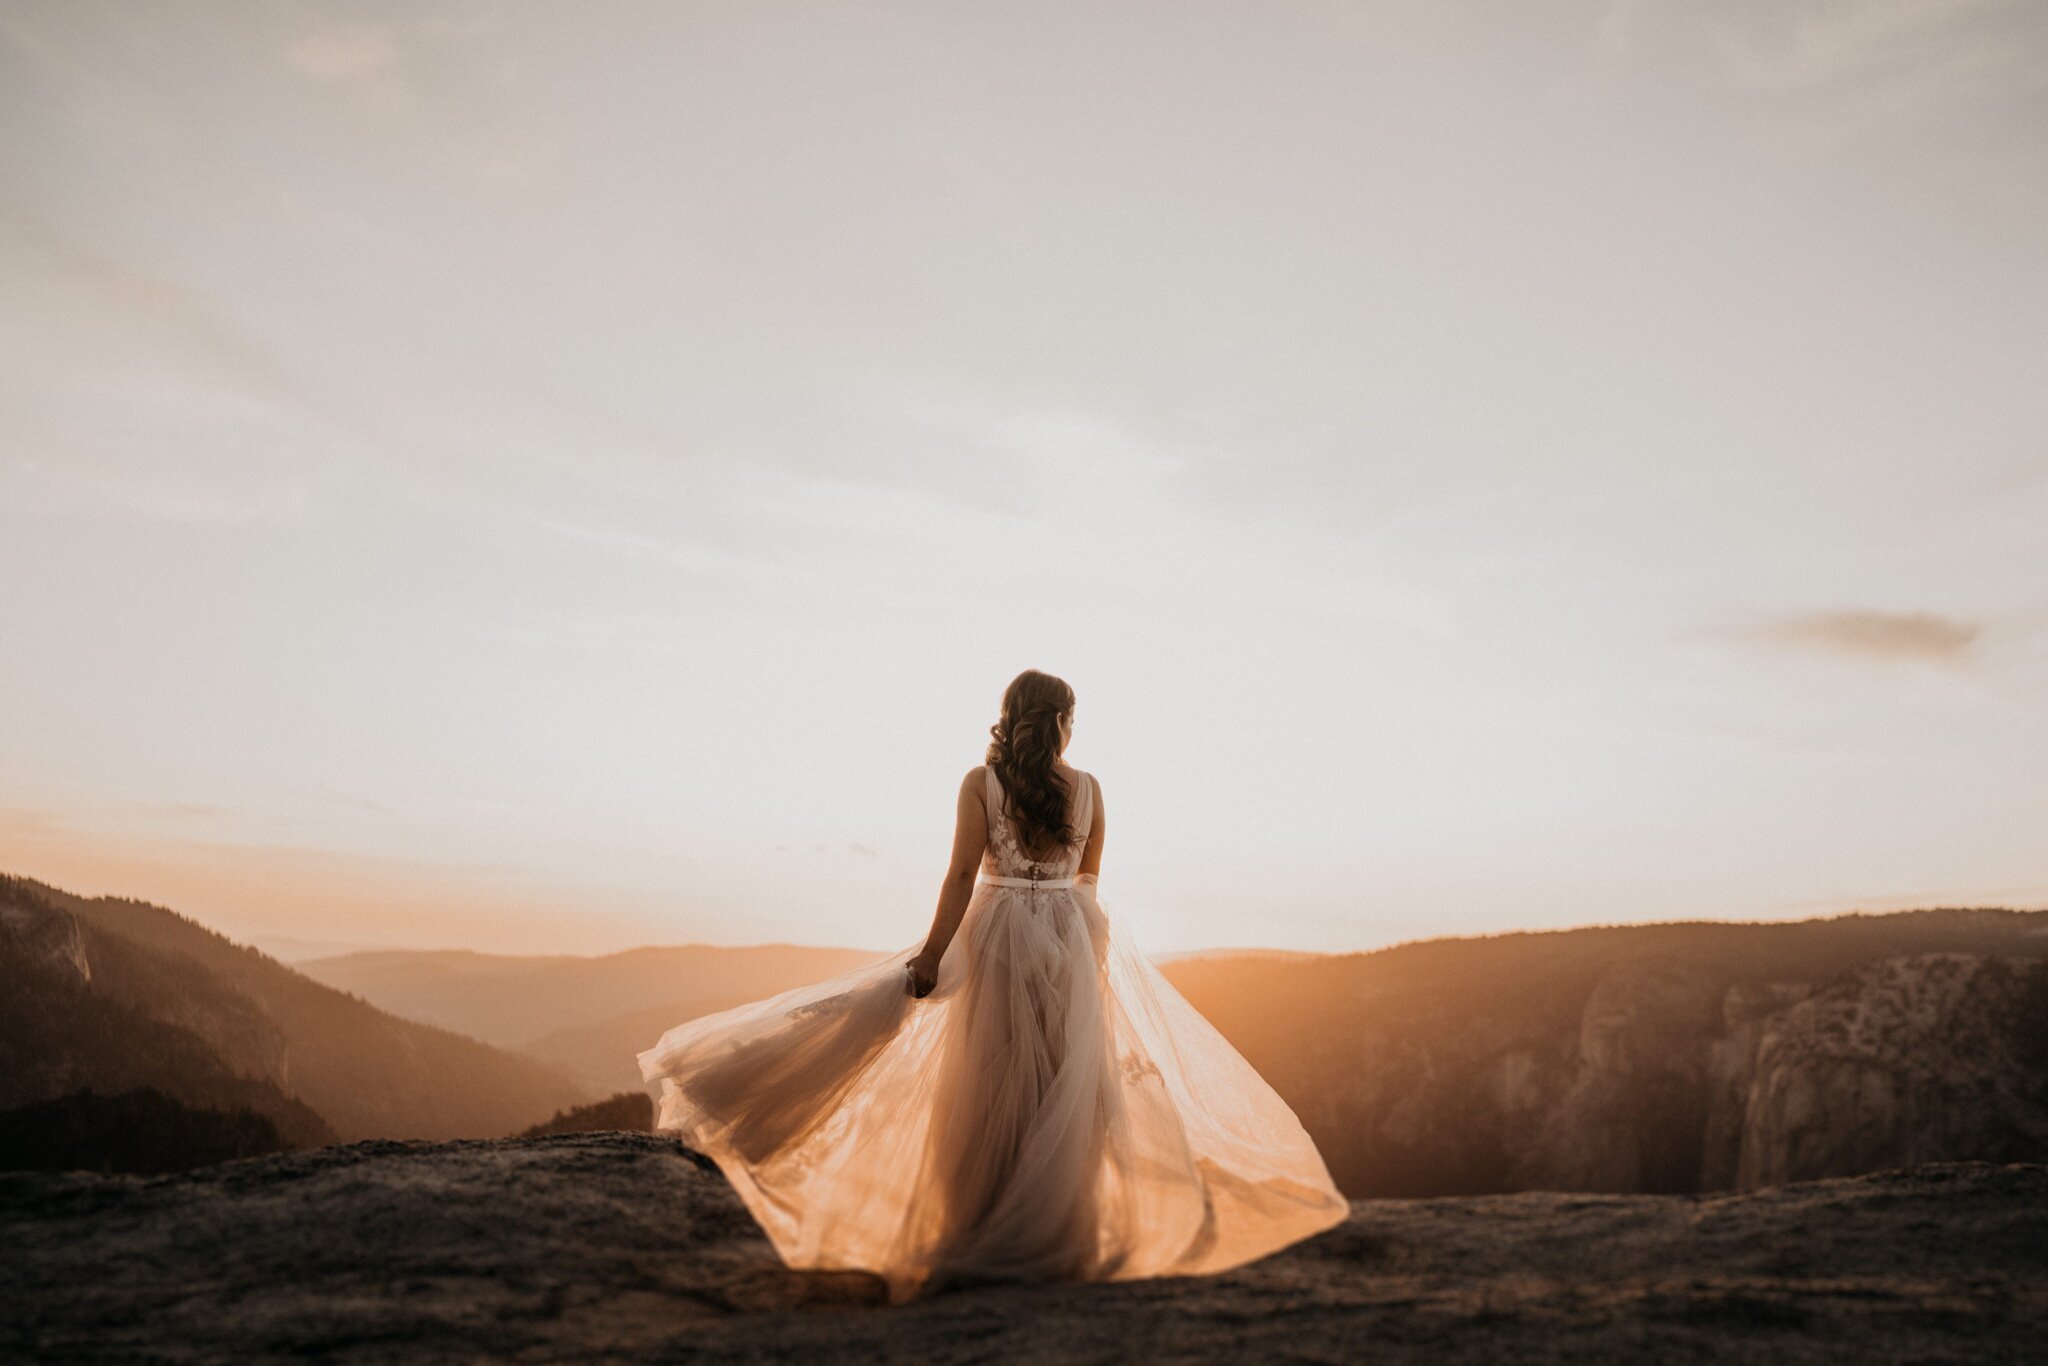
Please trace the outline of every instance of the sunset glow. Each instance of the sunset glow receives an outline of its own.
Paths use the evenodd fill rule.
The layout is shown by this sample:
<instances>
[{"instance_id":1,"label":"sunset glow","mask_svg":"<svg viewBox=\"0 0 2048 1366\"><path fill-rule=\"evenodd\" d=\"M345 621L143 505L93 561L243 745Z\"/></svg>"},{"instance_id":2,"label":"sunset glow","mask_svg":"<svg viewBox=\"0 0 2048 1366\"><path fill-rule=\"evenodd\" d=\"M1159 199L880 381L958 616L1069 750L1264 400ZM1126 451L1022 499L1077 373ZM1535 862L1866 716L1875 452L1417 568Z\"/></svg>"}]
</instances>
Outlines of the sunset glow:
<instances>
[{"instance_id":1,"label":"sunset glow","mask_svg":"<svg viewBox=\"0 0 2048 1366\"><path fill-rule=\"evenodd\" d=\"M1620 921L1802 917L1862 907L2048 903L2048 253L2048 9L1974 6L1293 5L949 6L0 3L0 840L0 871L163 903L287 957L368 945L591 953L650 943L906 945L930 922L960 776L979 760L1004 682L1032 666L1075 686L1074 763L1100 777L1109 827L1101 891L1154 953L1233 945L1344 951L1432 935Z\"/></svg>"}]
</instances>

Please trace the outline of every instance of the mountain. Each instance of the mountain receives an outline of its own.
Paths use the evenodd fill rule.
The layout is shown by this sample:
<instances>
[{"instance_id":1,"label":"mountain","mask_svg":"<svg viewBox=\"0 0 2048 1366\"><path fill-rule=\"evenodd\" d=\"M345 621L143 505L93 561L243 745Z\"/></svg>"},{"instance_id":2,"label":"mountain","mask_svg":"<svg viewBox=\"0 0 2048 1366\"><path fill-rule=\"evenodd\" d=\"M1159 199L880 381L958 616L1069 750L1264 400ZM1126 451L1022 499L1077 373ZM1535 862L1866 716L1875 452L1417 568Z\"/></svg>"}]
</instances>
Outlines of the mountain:
<instances>
[{"instance_id":1,"label":"mountain","mask_svg":"<svg viewBox=\"0 0 2048 1366\"><path fill-rule=\"evenodd\" d=\"M609 1130L649 1132L654 1130L656 1114L654 1102L643 1090L616 1093L602 1101L558 1113L545 1122L530 1127L518 1137L533 1138L561 1134Z\"/></svg>"},{"instance_id":2,"label":"mountain","mask_svg":"<svg viewBox=\"0 0 2048 1366\"><path fill-rule=\"evenodd\" d=\"M653 1046L665 1030L690 1019L766 997L875 961L881 955L872 951L779 945L734 948L699 945L641 948L598 957L521 957L458 951L382 951L358 953L301 963L298 970L326 984L358 995L395 1015L439 1025L525 1053L600 1093L643 1088L635 1055Z\"/></svg>"},{"instance_id":3,"label":"mountain","mask_svg":"<svg viewBox=\"0 0 2048 1366\"><path fill-rule=\"evenodd\" d=\"M1670 923L1425 941L1360 955L1206 954L1170 961L1164 970L1299 1113L1343 1189L1355 1196L1413 1196L1549 1190L1662 1193L1740 1190L1934 1160L2020 1161L2048 1158L2048 912L1946 909L1776 924ZM602 1095L641 1089L633 1057L672 1025L874 962L873 952L785 946L648 948L594 958L388 952L352 954L291 968L146 902L78 898L24 879L0 879L0 1110L75 1093L153 1087L190 1108L262 1115L295 1145L371 1136L461 1137L512 1134ZM397 1015L416 1016L524 1050L519 1054Z\"/></svg>"},{"instance_id":4,"label":"mountain","mask_svg":"<svg viewBox=\"0 0 2048 1366\"><path fill-rule=\"evenodd\" d=\"M165 908L127 899L78 897L27 879L0 876L0 944L10 988L0 999L0 1108L88 1090L107 1092L148 1085L189 1106L219 1110L249 1109L273 1119L295 1144L370 1137L444 1138L509 1134L592 1097L572 1080L530 1059L451 1032L396 1018L359 999L330 988Z\"/></svg>"},{"instance_id":5,"label":"mountain","mask_svg":"<svg viewBox=\"0 0 2048 1366\"><path fill-rule=\"evenodd\" d=\"M1793 1178L1851 1174L1916 1160L2048 1157L2047 1003L2039 963L2048 952L2048 914L1944 909L1780 924L1672 923L1428 941L1344 957L1261 951L1189 954L1161 964L1168 977L1282 1093L1316 1139L1341 1187L1353 1195L1417 1196L1550 1189L1659 1192L1746 1189ZM351 954L301 966L398 1014L432 1020L514 1047L605 1093L641 1088L634 1056L676 1023L804 984L874 959L862 951L688 946L587 958L391 952Z\"/></svg>"},{"instance_id":6,"label":"mountain","mask_svg":"<svg viewBox=\"0 0 2048 1366\"><path fill-rule=\"evenodd\" d=\"M1676 923L1425 941L1367 954L1304 960L1208 958L1170 963L1166 974L1282 1094L1318 1143L1339 1186L1354 1197L1469 1194L1539 1189L1622 1192L1736 1191L1930 1160L2044 1160L2048 1146L2048 912L1931 910L1778 924Z\"/></svg>"},{"instance_id":7,"label":"mountain","mask_svg":"<svg viewBox=\"0 0 2048 1366\"><path fill-rule=\"evenodd\" d=\"M203 969L185 960L163 958L124 940L94 932L17 880L0 878L0 1077L0 1112L90 1092L126 1092L147 1086L200 1111L253 1113L267 1121L294 1147L333 1142L336 1135L325 1119L280 1083L284 1039L244 998L223 988ZM28 1152L30 1116L13 1122L16 1150ZM55 1109L39 1117L51 1128L76 1122ZM126 989L138 980L158 989L139 993Z\"/></svg>"},{"instance_id":8,"label":"mountain","mask_svg":"<svg viewBox=\"0 0 2048 1366\"><path fill-rule=\"evenodd\" d=\"M2048 1334L2048 1166L1951 1164L1718 1197L1536 1194L1356 1202L1348 1222L1259 1262L1221 1275L1102 1284L987 1287L881 1309L876 1281L862 1274L787 1271L723 1179L670 1138L604 1133L437 1144L374 1142L250 1160L152 1180L33 1173L0 1176L0 1242L11 1254L0 1288L0 1357L11 1360L638 1361L1368 1361L1384 1363L1731 1361L1888 1363L2037 1361Z\"/></svg>"}]
</instances>

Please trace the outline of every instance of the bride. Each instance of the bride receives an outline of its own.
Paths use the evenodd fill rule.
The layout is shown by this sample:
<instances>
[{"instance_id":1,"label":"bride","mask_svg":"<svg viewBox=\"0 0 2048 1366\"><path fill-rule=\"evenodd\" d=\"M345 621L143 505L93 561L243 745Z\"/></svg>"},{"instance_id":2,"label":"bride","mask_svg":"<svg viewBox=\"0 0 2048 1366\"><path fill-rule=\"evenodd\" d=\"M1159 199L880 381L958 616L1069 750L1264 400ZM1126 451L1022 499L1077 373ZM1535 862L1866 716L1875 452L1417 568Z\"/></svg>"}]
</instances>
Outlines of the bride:
<instances>
[{"instance_id":1,"label":"bride","mask_svg":"<svg viewBox=\"0 0 2048 1366\"><path fill-rule=\"evenodd\" d=\"M663 1082L659 1126L715 1160L789 1266L875 1272L898 1303L949 1286L995 1281L1102 1280L1216 1272L1247 1262L1343 1220L1349 1209L1292 1110L1141 954L1098 894L1105 825L1100 784L1061 759L1073 728L1074 692L1062 679L1028 669L1007 686L985 761L962 780L951 862L925 942L829 980L674 1027L638 1058L645 1078Z\"/></svg>"}]
</instances>

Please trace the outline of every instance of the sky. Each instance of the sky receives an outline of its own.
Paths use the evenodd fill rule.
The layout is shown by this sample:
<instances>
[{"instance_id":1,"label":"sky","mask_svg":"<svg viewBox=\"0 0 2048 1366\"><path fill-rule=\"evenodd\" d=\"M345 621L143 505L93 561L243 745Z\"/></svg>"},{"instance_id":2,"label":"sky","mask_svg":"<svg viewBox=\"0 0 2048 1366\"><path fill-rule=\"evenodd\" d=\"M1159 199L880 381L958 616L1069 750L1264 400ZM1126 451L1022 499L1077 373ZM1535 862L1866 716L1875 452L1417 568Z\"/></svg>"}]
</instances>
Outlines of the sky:
<instances>
[{"instance_id":1,"label":"sky","mask_svg":"<svg viewBox=\"0 0 2048 1366\"><path fill-rule=\"evenodd\" d=\"M1005 682L1028 666L1064 676L1078 692L1071 760L1100 779L1108 825L1102 897L1157 953L1243 945L1341 952L1434 935L1662 919L1774 919L1918 905L2048 905L2048 8L2022 0L1609 4L125 3L0 0L0 871L163 903L290 958L363 945L596 953L649 942L914 945L931 920L961 776L980 760Z\"/></svg>"}]
</instances>

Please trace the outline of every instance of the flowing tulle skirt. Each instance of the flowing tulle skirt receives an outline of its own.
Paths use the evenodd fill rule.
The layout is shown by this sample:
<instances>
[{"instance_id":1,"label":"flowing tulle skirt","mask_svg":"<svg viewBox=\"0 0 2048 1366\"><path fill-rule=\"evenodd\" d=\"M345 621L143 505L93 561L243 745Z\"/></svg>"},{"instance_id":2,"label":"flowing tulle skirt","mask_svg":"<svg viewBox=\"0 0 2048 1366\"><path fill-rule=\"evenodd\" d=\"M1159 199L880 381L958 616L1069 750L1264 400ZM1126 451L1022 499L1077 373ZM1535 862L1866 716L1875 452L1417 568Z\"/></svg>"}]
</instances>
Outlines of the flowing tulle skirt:
<instances>
[{"instance_id":1,"label":"flowing tulle skirt","mask_svg":"<svg viewBox=\"0 0 2048 1366\"><path fill-rule=\"evenodd\" d=\"M789 1266L873 1271L898 1302L948 1283L1000 1280L1116 1279L1223 1271L1338 1223L1349 1212L1315 1147L1286 1103L1140 953L1086 880L1067 890L978 885L929 997L908 996L905 969L914 947L828 980L676 1027L639 1058L644 1077L663 1080L659 1124L716 1161Z\"/></svg>"}]
</instances>

